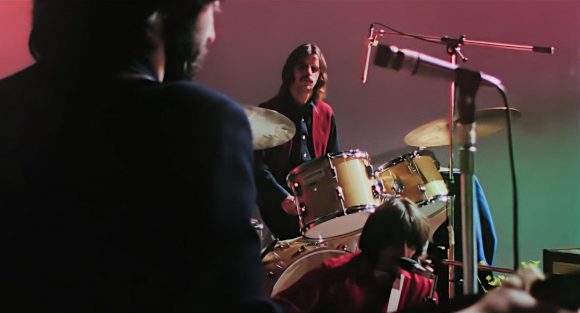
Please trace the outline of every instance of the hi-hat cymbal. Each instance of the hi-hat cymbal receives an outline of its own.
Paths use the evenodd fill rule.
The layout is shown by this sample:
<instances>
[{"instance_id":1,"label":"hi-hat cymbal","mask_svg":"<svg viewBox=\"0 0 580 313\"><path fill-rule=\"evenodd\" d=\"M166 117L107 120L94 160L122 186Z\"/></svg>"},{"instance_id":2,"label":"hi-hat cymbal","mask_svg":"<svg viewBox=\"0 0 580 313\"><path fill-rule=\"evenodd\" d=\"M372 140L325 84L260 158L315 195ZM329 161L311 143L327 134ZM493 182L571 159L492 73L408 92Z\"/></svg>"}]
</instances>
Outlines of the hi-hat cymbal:
<instances>
[{"instance_id":1,"label":"hi-hat cymbal","mask_svg":"<svg viewBox=\"0 0 580 313\"><path fill-rule=\"evenodd\" d=\"M431 147L449 145L449 133L448 120L445 118L441 118L422 125L414 129L405 136L404 140L407 145L419 147ZM497 132L506 127L506 107L496 107L477 110L475 114L476 129L477 137L484 137ZM512 120L518 119L521 115L520 111L516 109L510 108L510 113Z\"/></svg>"},{"instance_id":2,"label":"hi-hat cymbal","mask_svg":"<svg viewBox=\"0 0 580 313\"><path fill-rule=\"evenodd\" d=\"M297 131L293 122L285 116L273 110L263 108L255 106L244 105L244 109L248 117L250 123L253 139L253 146L255 150L265 149L274 147L289 141Z\"/></svg>"}]
</instances>

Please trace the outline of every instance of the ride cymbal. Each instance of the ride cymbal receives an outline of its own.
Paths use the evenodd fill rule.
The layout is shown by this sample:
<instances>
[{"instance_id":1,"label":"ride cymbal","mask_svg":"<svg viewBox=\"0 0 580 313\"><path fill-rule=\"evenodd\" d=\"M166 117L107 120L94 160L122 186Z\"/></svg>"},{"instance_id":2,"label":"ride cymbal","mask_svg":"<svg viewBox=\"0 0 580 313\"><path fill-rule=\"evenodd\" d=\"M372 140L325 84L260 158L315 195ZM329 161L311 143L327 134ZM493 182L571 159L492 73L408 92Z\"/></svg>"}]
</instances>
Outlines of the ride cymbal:
<instances>
[{"instance_id":1,"label":"ride cymbal","mask_svg":"<svg viewBox=\"0 0 580 313\"><path fill-rule=\"evenodd\" d=\"M284 115L273 110L252 106L245 105L243 106L249 120L253 138L253 146L255 150L260 150L274 147L287 142L292 139L296 131L294 123Z\"/></svg>"},{"instance_id":2,"label":"ride cymbal","mask_svg":"<svg viewBox=\"0 0 580 313\"><path fill-rule=\"evenodd\" d=\"M414 129L407 134L404 139L405 143L410 146L423 147L431 147L449 145L449 124L446 118L440 118L424 124ZM488 136L501 130L506 127L506 107L496 107L477 110L475 114L476 129L477 137L483 137ZM510 113L512 120L516 120L521 116L521 112L516 109L510 108Z\"/></svg>"}]
</instances>

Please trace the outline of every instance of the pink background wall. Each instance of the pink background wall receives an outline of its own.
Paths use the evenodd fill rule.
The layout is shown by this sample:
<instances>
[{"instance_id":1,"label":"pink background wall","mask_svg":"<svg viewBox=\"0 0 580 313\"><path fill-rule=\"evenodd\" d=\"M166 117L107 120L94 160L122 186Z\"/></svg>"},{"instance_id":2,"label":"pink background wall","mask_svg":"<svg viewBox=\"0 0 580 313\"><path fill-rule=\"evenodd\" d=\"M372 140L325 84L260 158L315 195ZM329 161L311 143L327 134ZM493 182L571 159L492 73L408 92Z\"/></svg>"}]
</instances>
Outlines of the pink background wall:
<instances>
[{"instance_id":1,"label":"pink background wall","mask_svg":"<svg viewBox=\"0 0 580 313\"><path fill-rule=\"evenodd\" d=\"M199 79L203 83L220 90L242 103L256 104L273 96L279 87L281 67L288 53L296 46L307 41L314 41L321 46L329 64L329 101L335 108L343 149L357 148L369 152L376 166L414 149L403 144L403 136L418 125L447 115L448 84L443 81L417 77L373 67L366 86L359 81L364 42L370 22L381 22L406 32L431 35L456 37L464 33L468 39L523 44L552 45L557 48L553 56L470 46L462 48L469 60L467 67L480 70L500 78L507 88L511 106L520 109L524 115L514 127L515 153L520 195L521 260L541 259L541 249L573 246L580 247L580 107L580 1L464 1L278 0L231 0L223 3L223 11L217 18L218 37ZM512 229L511 200L505 131L493 136L480 139L476 163L477 175L485 188L500 239L498 243L497 266L511 266ZM30 29L30 1L0 1L0 77L4 77L32 62L27 50L27 35ZM409 39L388 37L381 39L381 43L417 50L447 60L444 47ZM494 90L481 89L476 101L479 108L501 106L501 99ZM449 156L446 147L433 149L441 162L447 165Z\"/></svg>"}]
</instances>

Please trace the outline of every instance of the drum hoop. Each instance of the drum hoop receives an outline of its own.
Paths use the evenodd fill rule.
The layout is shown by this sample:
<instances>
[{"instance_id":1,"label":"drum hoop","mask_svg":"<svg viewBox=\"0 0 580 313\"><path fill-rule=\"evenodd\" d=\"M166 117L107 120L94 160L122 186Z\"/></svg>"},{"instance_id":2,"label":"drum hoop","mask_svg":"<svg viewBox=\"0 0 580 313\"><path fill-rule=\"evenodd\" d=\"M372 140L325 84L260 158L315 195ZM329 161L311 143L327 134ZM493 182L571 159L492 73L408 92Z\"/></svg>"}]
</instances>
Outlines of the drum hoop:
<instances>
[{"instance_id":1,"label":"drum hoop","mask_svg":"<svg viewBox=\"0 0 580 313\"><path fill-rule=\"evenodd\" d=\"M334 159L342 158L347 157L351 157L357 159L369 159L368 153L360 150L358 149L352 149L350 150L333 153L328 153L327 155L331 160Z\"/></svg>"},{"instance_id":2,"label":"drum hoop","mask_svg":"<svg viewBox=\"0 0 580 313\"><path fill-rule=\"evenodd\" d=\"M318 225L331 220L338 217L343 216L345 216L344 212L336 211L317 218L304 226L301 230L303 237L307 231L313 228Z\"/></svg>"},{"instance_id":3,"label":"drum hoop","mask_svg":"<svg viewBox=\"0 0 580 313\"><path fill-rule=\"evenodd\" d=\"M329 166L332 165L332 161L331 161L329 156L326 155L321 157L305 162L297 166L293 169L286 176L286 182L290 188L295 177L299 176L305 172L310 169L321 169L325 167L320 166L315 166L321 163L324 165L328 164Z\"/></svg>"},{"instance_id":4,"label":"drum hoop","mask_svg":"<svg viewBox=\"0 0 580 313\"><path fill-rule=\"evenodd\" d=\"M376 172L381 172L392 166L393 166L408 160L411 160L420 156L423 157L428 157L432 159L434 158L431 155L427 154L422 154L422 150L418 149L408 153L406 153L395 158L383 164L377 168Z\"/></svg>"},{"instance_id":5,"label":"drum hoop","mask_svg":"<svg viewBox=\"0 0 580 313\"><path fill-rule=\"evenodd\" d=\"M356 205L358 206L353 206L345 208L346 214L347 215L360 212L368 212L373 213L374 211L378 206L376 205Z\"/></svg>"},{"instance_id":6,"label":"drum hoop","mask_svg":"<svg viewBox=\"0 0 580 313\"><path fill-rule=\"evenodd\" d=\"M336 240L349 238L357 234L361 234L362 233L362 229L357 229L359 230L354 230L347 233L336 235L336 236L320 238L315 238L303 237L301 238L302 242L322 246L320 247L325 247L324 245L328 243L336 241Z\"/></svg>"},{"instance_id":7,"label":"drum hoop","mask_svg":"<svg viewBox=\"0 0 580 313\"><path fill-rule=\"evenodd\" d=\"M415 203L419 206L422 206L430 204L437 202L446 203L449 199L449 195L445 194L441 195L435 195L423 201Z\"/></svg>"},{"instance_id":8,"label":"drum hoop","mask_svg":"<svg viewBox=\"0 0 580 313\"><path fill-rule=\"evenodd\" d=\"M400 156L385 163L377 168L376 172L382 172L389 168L393 166L401 163L405 161L406 160L408 160L404 157L409 155L410 154L405 154L407 155Z\"/></svg>"},{"instance_id":9,"label":"drum hoop","mask_svg":"<svg viewBox=\"0 0 580 313\"><path fill-rule=\"evenodd\" d=\"M290 171L286 177L287 182L289 182L294 179L293 178L294 176L298 176L304 172L308 169L323 161L324 158L327 158L327 155L322 157L310 160L299 165Z\"/></svg>"},{"instance_id":10,"label":"drum hoop","mask_svg":"<svg viewBox=\"0 0 580 313\"><path fill-rule=\"evenodd\" d=\"M349 254L350 252L334 248L323 246L318 245L314 245L312 246L316 248L309 253L307 253L298 257L286 267L280 276L281 278L283 274L283 273L290 268L299 261L305 258L309 257L314 256L321 253L322 252L339 252L343 255L345 254Z\"/></svg>"},{"instance_id":11,"label":"drum hoop","mask_svg":"<svg viewBox=\"0 0 580 313\"><path fill-rule=\"evenodd\" d=\"M323 241L327 239L336 239L342 236L348 236L356 233L362 230L355 230L347 233L334 236L326 237L321 239L317 239L305 236L306 232L320 224L334 219L339 217L348 216L352 214L374 212L377 206L375 205L360 205L358 206L353 206L344 209L347 213L341 212L334 212L323 216L318 218L306 225L301 229L301 233L303 237L308 240L316 242L321 240Z\"/></svg>"}]
</instances>

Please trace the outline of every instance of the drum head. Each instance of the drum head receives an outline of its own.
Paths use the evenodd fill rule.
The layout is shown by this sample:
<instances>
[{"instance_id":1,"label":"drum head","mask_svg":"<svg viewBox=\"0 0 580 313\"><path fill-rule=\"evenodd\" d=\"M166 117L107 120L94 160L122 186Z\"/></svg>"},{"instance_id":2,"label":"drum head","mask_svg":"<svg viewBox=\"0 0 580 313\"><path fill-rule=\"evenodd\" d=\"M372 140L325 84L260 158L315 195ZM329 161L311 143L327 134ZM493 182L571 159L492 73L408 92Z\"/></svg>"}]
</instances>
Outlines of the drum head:
<instances>
[{"instance_id":1,"label":"drum head","mask_svg":"<svg viewBox=\"0 0 580 313\"><path fill-rule=\"evenodd\" d=\"M321 223L308 230L304 233L304 237L314 239L331 238L354 232L362 229L370 213L367 210L347 215L337 217L330 219L323 223Z\"/></svg>"},{"instance_id":2,"label":"drum head","mask_svg":"<svg viewBox=\"0 0 580 313\"><path fill-rule=\"evenodd\" d=\"M275 295L291 286L303 276L307 273L323 264L326 260L348 254L345 251L329 249L321 247L308 254L303 256L290 264L286 270L281 275L274 285L272 291L271 296Z\"/></svg>"}]
</instances>

